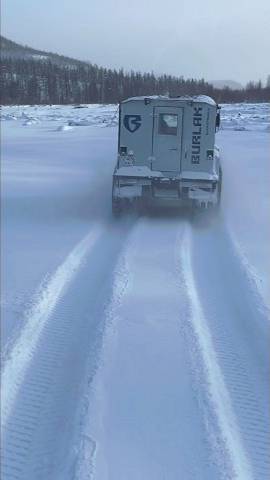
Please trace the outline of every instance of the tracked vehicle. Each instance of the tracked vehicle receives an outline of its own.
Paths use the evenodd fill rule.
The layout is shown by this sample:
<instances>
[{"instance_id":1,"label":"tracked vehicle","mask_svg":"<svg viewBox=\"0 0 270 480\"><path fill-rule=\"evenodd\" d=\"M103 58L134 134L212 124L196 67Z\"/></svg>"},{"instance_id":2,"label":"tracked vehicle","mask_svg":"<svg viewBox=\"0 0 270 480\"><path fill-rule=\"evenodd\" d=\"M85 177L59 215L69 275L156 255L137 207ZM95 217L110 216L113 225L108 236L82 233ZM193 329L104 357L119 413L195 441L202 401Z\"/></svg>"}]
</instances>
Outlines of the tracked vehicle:
<instances>
[{"instance_id":1,"label":"tracked vehicle","mask_svg":"<svg viewBox=\"0 0 270 480\"><path fill-rule=\"evenodd\" d=\"M205 96L172 98L160 96L130 98L120 103L118 150L118 157L113 176L112 199L112 208L113 214L118 215L126 209L129 204L137 205L146 207L151 204L182 205L190 205L194 208L206 208L219 206L221 194L222 174L220 163L219 149L215 145L215 133L219 126L220 108L212 98Z\"/></svg>"}]
</instances>

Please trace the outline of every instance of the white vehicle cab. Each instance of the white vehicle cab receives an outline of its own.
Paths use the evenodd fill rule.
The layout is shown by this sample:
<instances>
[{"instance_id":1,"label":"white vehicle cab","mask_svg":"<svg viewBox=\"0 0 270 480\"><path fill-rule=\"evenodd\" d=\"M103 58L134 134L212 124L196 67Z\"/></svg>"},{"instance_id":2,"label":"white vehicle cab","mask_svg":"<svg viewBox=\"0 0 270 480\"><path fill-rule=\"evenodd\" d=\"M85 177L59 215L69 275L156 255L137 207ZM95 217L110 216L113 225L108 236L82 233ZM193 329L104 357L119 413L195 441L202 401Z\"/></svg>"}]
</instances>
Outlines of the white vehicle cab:
<instances>
[{"instance_id":1,"label":"white vehicle cab","mask_svg":"<svg viewBox=\"0 0 270 480\"><path fill-rule=\"evenodd\" d=\"M211 97L204 96L171 98L159 96L129 98L120 104L119 123L118 157L113 176L112 203L113 214L120 214L128 203L133 202L145 205L152 203L190 204L195 207L208 207L218 205L220 201L222 176L218 149L215 145L215 133L219 125L219 114L220 108Z\"/></svg>"}]
</instances>

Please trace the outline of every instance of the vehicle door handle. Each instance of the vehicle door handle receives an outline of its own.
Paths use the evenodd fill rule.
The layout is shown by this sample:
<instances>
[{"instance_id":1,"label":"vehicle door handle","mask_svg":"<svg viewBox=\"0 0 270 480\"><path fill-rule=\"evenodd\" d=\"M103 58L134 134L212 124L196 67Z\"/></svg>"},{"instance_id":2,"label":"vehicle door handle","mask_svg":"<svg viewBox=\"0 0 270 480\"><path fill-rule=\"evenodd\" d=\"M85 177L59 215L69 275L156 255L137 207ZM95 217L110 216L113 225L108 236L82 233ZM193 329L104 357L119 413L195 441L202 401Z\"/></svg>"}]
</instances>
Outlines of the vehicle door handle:
<instances>
[{"instance_id":1,"label":"vehicle door handle","mask_svg":"<svg viewBox=\"0 0 270 480\"><path fill-rule=\"evenodd\" d=\"M173 151L178 151L178 149L176 148L171 148L168 150Z\"/></svg>"}]
</instances>

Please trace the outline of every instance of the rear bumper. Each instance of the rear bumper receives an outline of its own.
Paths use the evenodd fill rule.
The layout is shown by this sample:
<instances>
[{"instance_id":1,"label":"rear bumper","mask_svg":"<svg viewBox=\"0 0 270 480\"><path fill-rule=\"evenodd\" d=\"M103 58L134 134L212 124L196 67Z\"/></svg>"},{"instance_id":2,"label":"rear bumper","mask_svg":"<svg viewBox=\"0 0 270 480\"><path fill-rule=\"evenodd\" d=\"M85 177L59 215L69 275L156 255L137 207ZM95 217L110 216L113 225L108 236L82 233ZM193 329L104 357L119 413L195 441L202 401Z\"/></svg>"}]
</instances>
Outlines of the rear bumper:
<instances>
[{"instance_id":1,"label":"rear bumper","mask_svg":"<svg viewBox=\"0 0 270 480\"><path fill-rule=\"evenodd\" d=\"M172 200L177 203L190 202L194 202L198 204L206 203L216 204L218 201L218 195L217 191L218 177L214 175L210 178L175 178L157 177L151 176L151 177L119 175L116 170L113 179L113 198L132 200L138 198L146 198L153 201Z\"/></svg>"}]
</instances>

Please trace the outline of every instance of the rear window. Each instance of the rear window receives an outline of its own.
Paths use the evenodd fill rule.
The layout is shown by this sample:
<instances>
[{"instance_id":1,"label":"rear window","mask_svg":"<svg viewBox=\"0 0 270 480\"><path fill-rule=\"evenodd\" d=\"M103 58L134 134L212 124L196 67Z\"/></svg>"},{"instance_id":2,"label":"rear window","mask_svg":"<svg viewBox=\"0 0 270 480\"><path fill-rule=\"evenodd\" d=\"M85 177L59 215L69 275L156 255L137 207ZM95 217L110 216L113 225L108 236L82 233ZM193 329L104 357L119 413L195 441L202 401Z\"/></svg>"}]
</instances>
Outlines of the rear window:
<instances>
[{"instance_id":1,"label":"rear window","mask_svg":"<svg viewBox=\"0 0 270 480\"><path fill-rule=\"evenodd\" d=\"M177 135L178 119L178 115L176 114L169 114L165 113L167 114L159 114L159 124L158 133L164 135Z\"/></svg>"}]
</instances>

